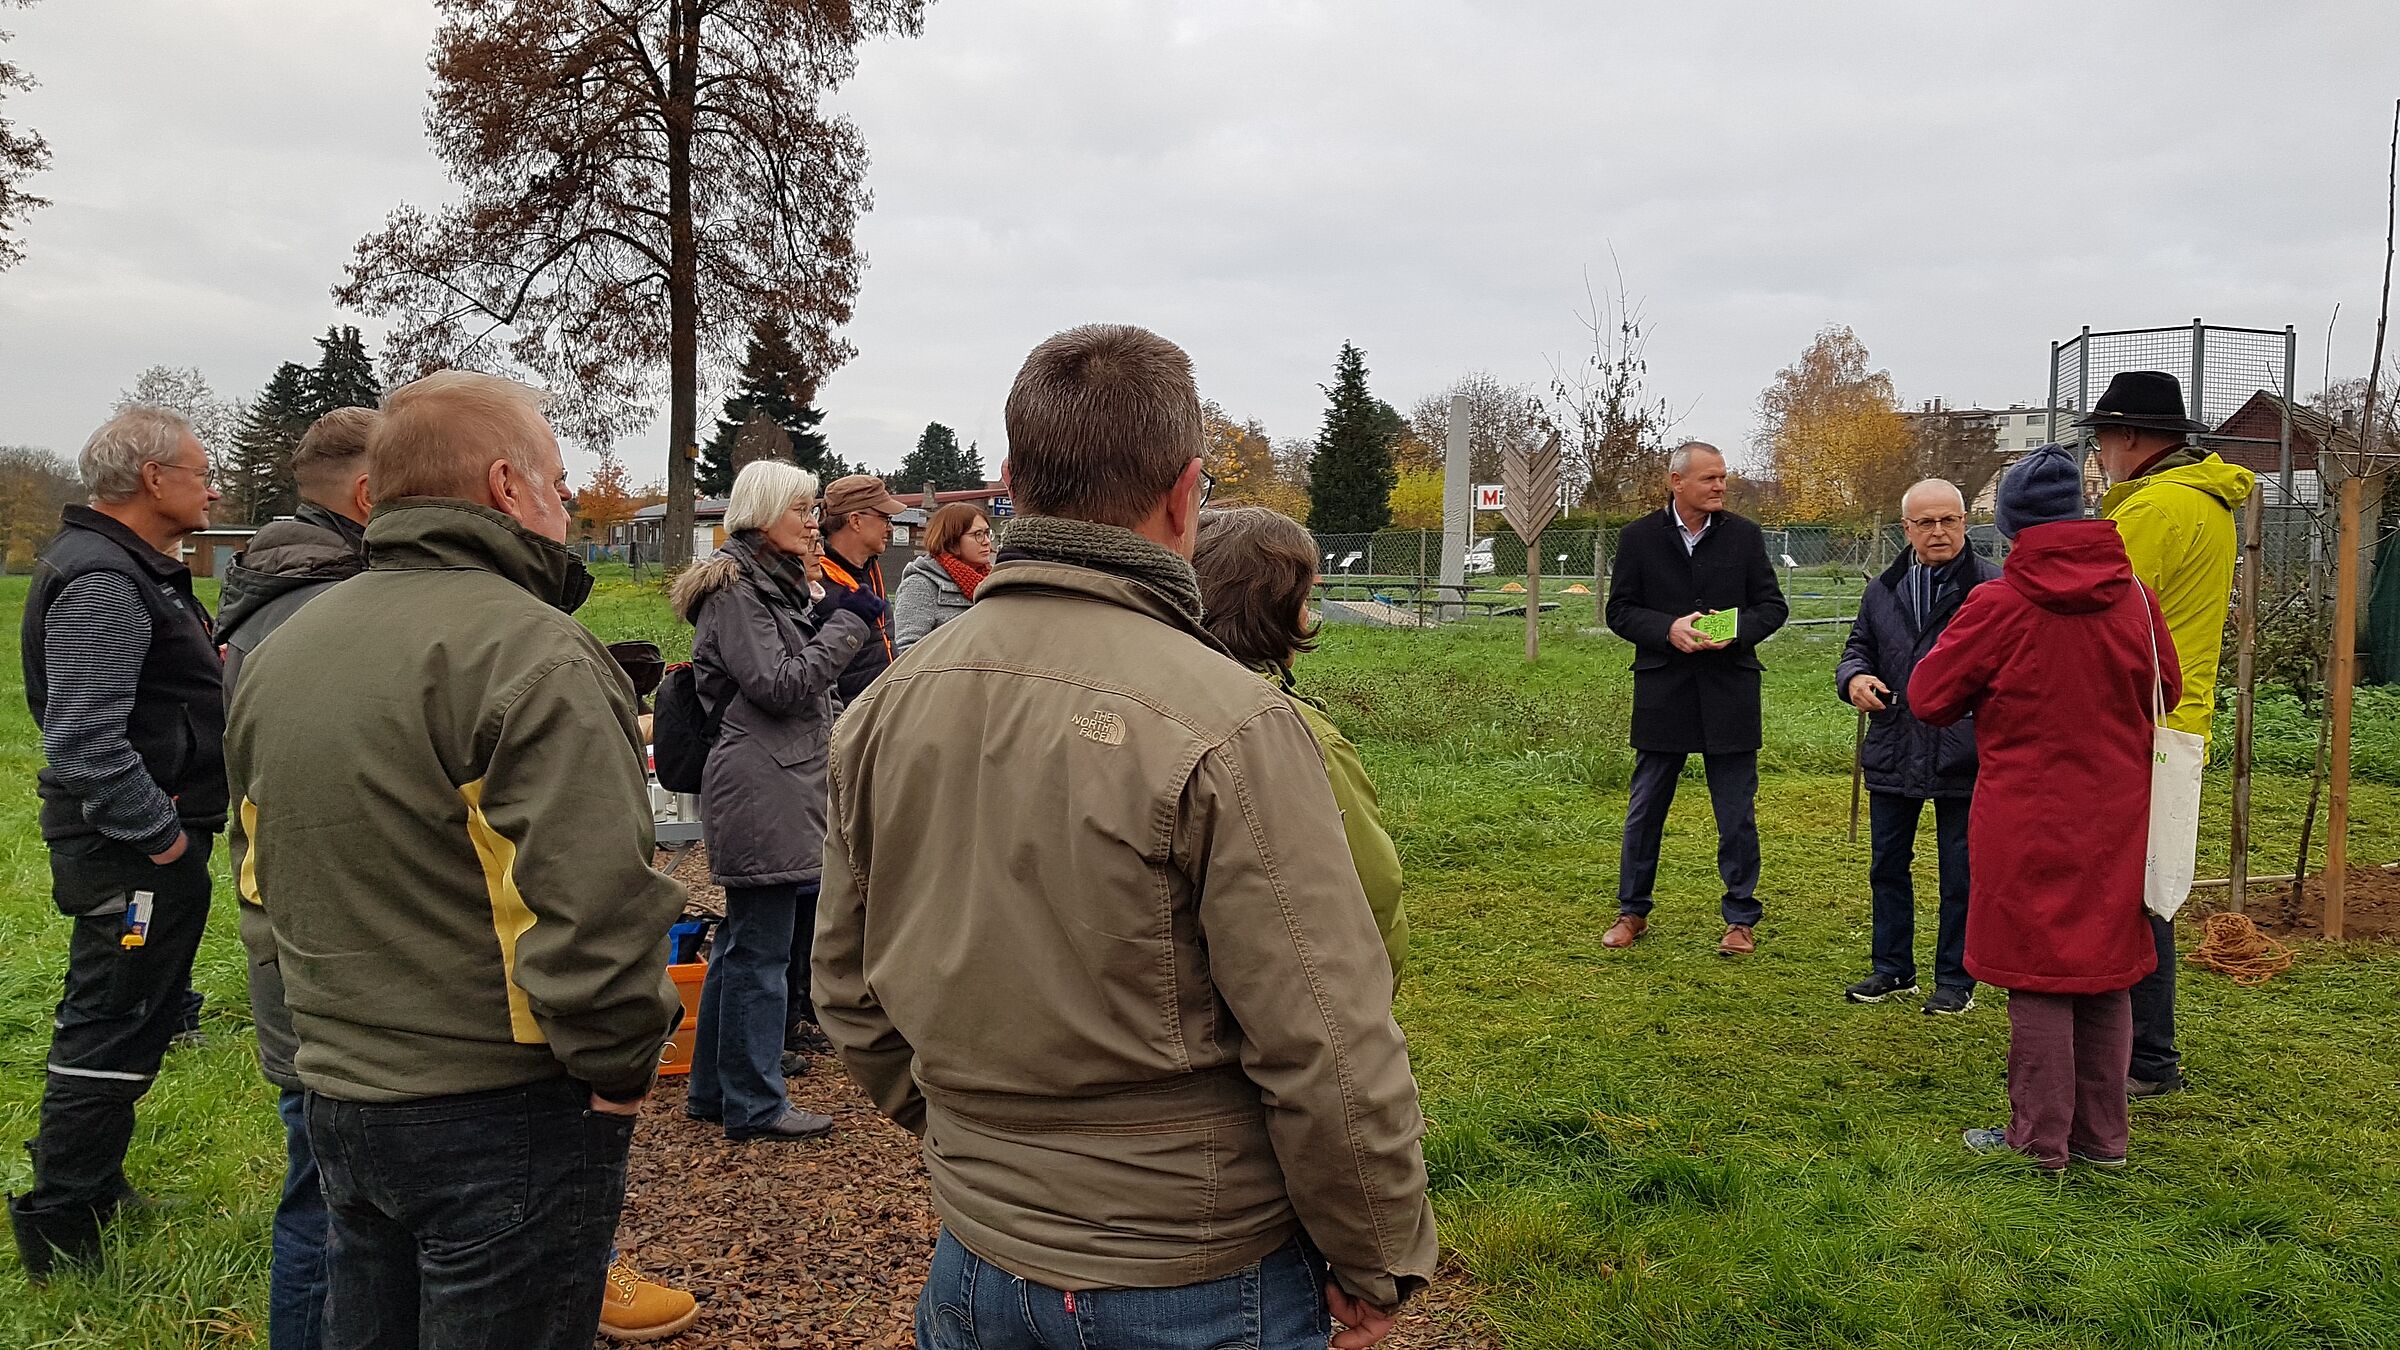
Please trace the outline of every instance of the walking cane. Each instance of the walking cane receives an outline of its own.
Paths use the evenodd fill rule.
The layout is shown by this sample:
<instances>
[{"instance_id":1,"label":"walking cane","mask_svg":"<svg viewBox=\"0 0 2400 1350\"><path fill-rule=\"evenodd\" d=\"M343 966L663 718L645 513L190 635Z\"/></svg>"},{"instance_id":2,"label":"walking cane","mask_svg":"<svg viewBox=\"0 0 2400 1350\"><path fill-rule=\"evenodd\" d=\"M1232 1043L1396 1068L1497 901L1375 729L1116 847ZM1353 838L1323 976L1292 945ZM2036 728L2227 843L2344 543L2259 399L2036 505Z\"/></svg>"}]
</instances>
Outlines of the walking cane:
<instances>
[{"instance_id":1,"label":"walking cane","mask_svg":"<svg viewBox=\"0 0 2400 1350\"><path fill-rule=\"evenodd\" d=\"M1867 712L1862 708L1857 711L1856 731L1854 741L1852 790L1848 838L1851 843L1856 843L1859 817L1863 774L1863 742L1868 720Z\"/></svg>"}]
</instances>

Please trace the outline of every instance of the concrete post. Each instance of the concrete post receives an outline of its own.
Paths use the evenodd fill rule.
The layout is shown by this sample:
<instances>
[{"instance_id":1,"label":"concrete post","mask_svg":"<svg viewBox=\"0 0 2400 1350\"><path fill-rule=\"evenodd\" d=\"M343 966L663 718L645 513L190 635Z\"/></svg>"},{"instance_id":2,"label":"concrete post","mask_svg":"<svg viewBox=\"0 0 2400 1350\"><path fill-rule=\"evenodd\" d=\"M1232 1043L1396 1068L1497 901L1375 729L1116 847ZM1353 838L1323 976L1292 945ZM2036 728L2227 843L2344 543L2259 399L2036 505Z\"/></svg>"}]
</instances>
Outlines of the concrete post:
<instances>
[{"instance_id":1,"label":"concrete post","mask_svg":"<svg viewBox=\"0 0 2400 1350\"><path fill-rule=\"evenodd\" d=\"M1448 438L1445 463L1442 549L1440 559L1440 581L1445 588L1464 585L1464 559L1472 526L1468 398L1459 394L1450 400ZM1458 617L1464 610L1456 605L1444 605L1436 611L1445 619ZM1456 598L1457 591L1445 592L1445 599Z\"/></svg>"}]
</instances>

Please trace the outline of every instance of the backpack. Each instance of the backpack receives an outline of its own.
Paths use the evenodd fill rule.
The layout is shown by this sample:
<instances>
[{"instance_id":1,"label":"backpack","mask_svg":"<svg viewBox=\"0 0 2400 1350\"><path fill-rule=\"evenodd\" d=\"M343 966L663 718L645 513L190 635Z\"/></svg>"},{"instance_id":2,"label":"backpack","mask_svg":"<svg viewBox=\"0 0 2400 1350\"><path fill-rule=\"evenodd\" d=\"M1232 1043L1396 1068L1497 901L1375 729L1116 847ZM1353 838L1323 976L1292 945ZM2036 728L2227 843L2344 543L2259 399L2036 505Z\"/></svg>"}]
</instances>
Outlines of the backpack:
<instances>
[{"instance_id":1,"label":"backpack","mask_svg":"<svg viewBox=\"0 0 2400 1350\"><path fill-rule=\"evenodd\" d=\"M721 729L721 713L711 715L698 694L695 671L691 662L679 662L667 667L658 688L654 706L652 754L657 781L662 788L679 794L700 792L705 765Z\"/></svg>"}]
</instances>

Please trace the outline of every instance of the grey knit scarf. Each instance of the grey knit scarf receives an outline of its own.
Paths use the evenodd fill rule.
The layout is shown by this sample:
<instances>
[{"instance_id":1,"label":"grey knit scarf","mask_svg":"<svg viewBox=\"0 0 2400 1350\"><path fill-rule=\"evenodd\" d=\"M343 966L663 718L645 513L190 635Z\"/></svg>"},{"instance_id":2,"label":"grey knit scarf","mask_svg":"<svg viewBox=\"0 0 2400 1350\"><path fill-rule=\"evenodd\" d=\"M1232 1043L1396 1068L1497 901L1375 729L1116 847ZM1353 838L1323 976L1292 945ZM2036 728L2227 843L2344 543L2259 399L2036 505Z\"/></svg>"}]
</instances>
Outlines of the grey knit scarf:
<instances>
[{"instance_id":1,"label":"grey knit scarf","mask_svg":"<svg viewBox=\"0 0 2400 1350\"><path fill-rule=\"evenodd\" d=\"M1198 629L1203 613L1198 579L1190 561L1128 529L1093 522L1041 516L1018 516L1008 523L1000 559L1025 558L1087 567L1140 583L1170 602Z\"/></svg>"}]
</instances>

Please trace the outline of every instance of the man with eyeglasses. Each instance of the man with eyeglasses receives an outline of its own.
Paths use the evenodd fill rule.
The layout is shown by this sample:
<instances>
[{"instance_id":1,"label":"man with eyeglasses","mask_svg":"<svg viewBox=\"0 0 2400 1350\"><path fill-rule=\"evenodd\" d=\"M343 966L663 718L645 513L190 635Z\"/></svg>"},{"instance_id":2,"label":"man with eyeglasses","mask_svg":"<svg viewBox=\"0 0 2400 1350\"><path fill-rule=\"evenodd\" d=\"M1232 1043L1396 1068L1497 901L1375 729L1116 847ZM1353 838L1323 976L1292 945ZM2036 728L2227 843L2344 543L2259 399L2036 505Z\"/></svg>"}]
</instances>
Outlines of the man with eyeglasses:
<instances>
[{"instance_id":1,"label":"man with eyeglasses","mask_svg":"<svg viewBox=\"0 0 2400 1350\"><path fill-rule=\"evenodd\" d=\"M1861 754L1870 807L1872 922L1871 973L1844 991L1851 1003L1876 1003L1917 992L1912 865L1922 805L1933 804L1939 864L1939 912L1934 965L1935 991L1921 1007L1924 1014L1956 1015L1973 1009L1974 980L1965 969L1965 933L1969 894L1968 822L1977 764L1972 714L1945 728L1921 723L1908 708L1907 688L1916 664L1934 647L1971 589L2001 575L2000 568L1969 548L1965 504L1959 488L1943 479L1927 479L1909 488L1900 503L1909 549L1868 585L1836 672L1837 694L1869 716Z\"/></svg>"},{"instance_id":2,"label":"man with eyeglasses","mask_svg":"<svg viewBox=\"0 0 2400 1350\"><path fill-rule=\"evenodd\" d=\"M61 528L40 555L22 619L21 648L26 699L42 737L40 827L51 856L54 904L73 924L63 995L55 1011L28 1195L9 1197L11 1225L28 1279L40 1285L60 1262L99 1264L102 1225L139 1198L122 1171L139 1101L151 1087L176 1026L210 904L209 854L227 815L221 665L210 619L180 558L185 537L208 526L215 501L207 453L183 415L160 408L134 406L95 431L78 458L90 504L65 507Z\"/></svg>"},{"instance_id":3,"label":"man with eyeglasses","mask_svg":"<svg viewBox=\"0 0 2400 1350\"><path fill-rule=\"evenodd\" d=\"M837 479L826 487L821 501L822 573L827 584L852 591L863 591L889 604L878 560L891 544L894 518L908 507L890 493L881 477L859 474ZM873 639L862 645L836 684L836 698L845 707L891 664L896 654L888 611L875 619Z\"/></svg>"}]
</instances>

